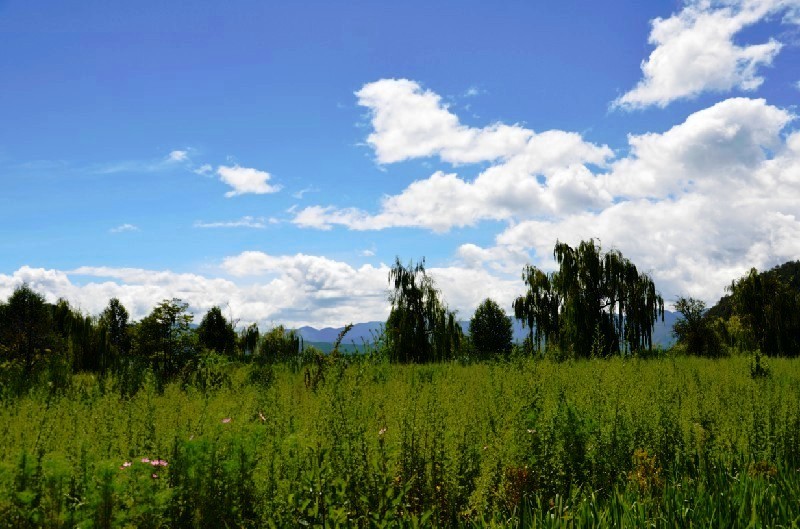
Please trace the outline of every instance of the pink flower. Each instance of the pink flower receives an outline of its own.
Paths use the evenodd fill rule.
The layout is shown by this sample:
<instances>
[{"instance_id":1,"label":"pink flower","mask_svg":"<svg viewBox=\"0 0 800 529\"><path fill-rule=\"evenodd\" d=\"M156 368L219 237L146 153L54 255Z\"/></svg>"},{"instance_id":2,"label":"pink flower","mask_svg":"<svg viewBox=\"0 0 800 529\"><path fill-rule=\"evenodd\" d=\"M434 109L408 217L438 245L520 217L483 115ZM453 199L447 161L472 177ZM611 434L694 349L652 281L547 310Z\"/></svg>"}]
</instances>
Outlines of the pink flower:
<instances>
[{"instance_id":1,"label":"pink flower","mask_svg":"<svg viewBox=\"0 0 800 529\"><path fill-rule=\"evenodd\" d=\"M230 418L223 418L221 422L224 424L227 424L231 422L233 420Z\"/></svg>"},{"instance_id":2,"label":"pink flower","mask_svg":"<svg viewBox=\"0 0 800 529\"><path fill-rule=\"evenodd\" d=\"M133 464L129 461L125 461L120 467L120 469L124 469L131 466Z\"/></svg>"},{"instance_id":3,"label":"pink flower","mask_svg":"<svg viewBox=\"0 0 800 529\"><path fill-rule=\"evenodd\" d=\"M141 461L143 463L150 463L150 459L145 457L146 458L142 458Z\"/></svg>"},{"instance_id":4,"label":"pink flower","mask_svg":"<svg viewBox=\"0 0 800 529\"><path fill-rule=\"evenodd\" d=\"M154 473L150 476L154 479L157 479L158 477L158 475Z\"/></svg>"},{"instance_id":5,"label":"pink flower","mask_svg":"<svg viewBox=\"0 0 800 529\"><path fill-rule=\"evenodd\" d=\"M159 459L150 461L150 464L155 467L164 467L168 466L168 462L164 460Z\"/></svg>"}]
</instances>

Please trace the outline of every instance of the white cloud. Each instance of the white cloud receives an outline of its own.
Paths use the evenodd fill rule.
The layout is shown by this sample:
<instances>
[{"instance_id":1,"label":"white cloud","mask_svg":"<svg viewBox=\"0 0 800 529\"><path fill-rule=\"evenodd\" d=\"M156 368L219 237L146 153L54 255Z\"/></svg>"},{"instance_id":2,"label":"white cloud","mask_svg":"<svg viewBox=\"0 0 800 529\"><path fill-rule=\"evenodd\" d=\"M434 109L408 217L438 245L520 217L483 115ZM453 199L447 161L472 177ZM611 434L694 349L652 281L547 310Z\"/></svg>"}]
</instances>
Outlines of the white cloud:
<instances>
[{"instance_id":1,"label":"white cloud","mask_svg":"<svg viewBox=\"0 0 800 529\"><path fill-rule=\"evenodd\" d=\"M783 142L780 132L794 118L789 112L769 105L762 99L732 98L692 114L682 123L663 133L652 133L629 137L630 155L614 164L611 174L605 177L607 190L615 196L632 197L661 197L687 191L707 191L710 187L723 191L752 183L755 172L766 160L766 151L778 150Z\"/></svg>"},{"instance_id":2,"label":"white cloud","mask_svg":"<svg viewBox=\"0 0 800 529\"><path fill-rule=\"evenodd\" d=\"M759 100L731 99L694 114L683 123L663 133L630 138L633 148L630 157L616 163L604 180L618 197L615 203L600 211L579 213L561 218L526 220L510 226L498 236L494 248L463 247L463 258L482 263L493 263L507 251L532 250L538 263L546 267L553 267L551 252L557 239L573 244L589 238L598 238L606 248L617 247L643 270L652 272L657 285L670 301L678 295L691 295L713 304L722 294L724 287L751 267L765 269L800 256L800 132L781 135L792 116Z\"/></svg>"},{"instance_id":3,"label":"white cloud","mask_svg":"<svg viewBox=\"0 0 800 529\"><path fill-rule=\"evenodd\" d=\"M267 184L272 177L269 173L252 168L246 168L238 165L232 166L218 166L217 173L222 181L232 187L233 189L225 194L226 198L249 193L258 194L265 194L274 193L280 190L281 186Z\"/></svg>"},{"instance_id":4,"label":"white cloud","mask_svg":"<svg viewBox=\"0 0 800 529\"><path fill-rule=\"evenodd\" d=\"M383 79L366 85L356 93L359 105L366 107L371 111L371 121L374 132L368 136L367 141L374 149L379 163L391 163L413 158L438 155L445 161L452 163L470 163L500 159L522 151L534 133L517 125L494 124L481 129L472 128L460 124L458 118L447 109L437 94L423 89L418 83L405 79Z\"/></svg>"},{"instance_id":5,"label":"white cloud","mask_svg":"<svg viewBox=\"0 0 800 529\"><path fill-rule=\"evenodd\" d=\"M294 224L326 230L338 225L354 230L374 230L400 226L424 228L440 232L490 219L508 222L508 228L497 236L494 247L461 244L456 255L465 268L500 278L517 274L526 261L552 268L552 248L557 239L572 243L595 237L607 248L616 247L646 271L651 271L668 300L685 293L714 303L728 283L751 267L767 268L800 255L800 133L786 130L796 116L761 99L731 98L694 113L666 131L629 136L629 154L612 162L611 150L584 141L579 135L560 131L535 132L518 126L513 127L526 141L494 146L473 158L490 164L472 181L442 170L412 183L398 194L383 197L376 213L357 208L314 206L294 210ZM475 129L463 126L436 95L409 81L384 80L366 86L358 95L372 110L374 131L369 137L380 162L435 155L450 163L468 163L472 158L456 149L462 136L481 143L501 128Z\"/></svg>"},{"instance_id":6,"label":"white cloud","mask_svg":"<svg viewBox=\"0 0 800 529\"><path fill-rule=\"evenodd\" d=\"M231 221L223 221L209 222L197 221L194 223L194 227L199 228L246 228L263 229L267 227L268 220L263 217L244 216L240 219Z\"/></svg>"},{"instance_id":7,"label":"white cloud","mask_svg":"<svg viewBox=\"0 0 800 529\"><path fill-rule=\"evenodd\" d=\"M647 60L642 62L643 77L636 87L616 100L614 106L632 109L655 105L662 107L677 99L691 98L707 91L725 92L735 89L751 91L759 87L765 79L758 74L761 68L771 64L783 45L774 39L757 44L739 46L733 40L741 30L785 9L797 9L797 0L731 0L727 1L700 0L688 2L681 11L668 18L653 19L649 42L656 47Z\"/></svg>"},{"instance_id":8,"label":"white cloud","mask_svg":"<svg viewBox=\"0 0 800 529\"><path fill-rule=\"evenodd\" d=\"M318 192L321 190L320 189L314 186L308 186L304 188L300 190L299 190L292 194L292 197L296 199L302 199L304 195L308 193Z\"/></svg>"},{"instance_id":9,"label":"white cloud","mask_svg":"<svg viewBox=\"0 0 800 529\"><path fill-rule=\"evenodd\" d=\"M171 162L181 162L188 161L189 157L188 156L188 150L174 150L169 153L167 160Z\"/></svg>"},{"instance_id":10,"label":"white cloud","mask_svg":"<svg viewBox=\"0 0 800 529\"><path fill-rule=\"evenodd\" d=\"M406 80L382 80L366 85L357 93L360 103L371 108L374 131L367 141L375 148L379 161L387 163L414 157L439 156L443 161L456 164L491 161L496 162L472 181L461 178L457 174L438 171L426 179L415 181L399 194L383 197L376 215L360 209L314 205L296 212L293 222L299 226L328 229L335 225L342 225L355 230L375 230L393 227L425 227L443 233L454 227L472 226L482 220L507 220L513 218L560 214L603 206L611 202L611 196L600 187L601 183L586 165L605 166L614 153L607 147L586 142L579 134L555 130L538 133L515 125L496 124L481 129L462 126L434 92L422 90L417 83Z\"/></svg>"},{"instance_id":11,"label":"white cloud","mask_svg":"<svg viewBox=\"0 0 800 529\"><path fill-rule=\"evenodd\" d=\"M207 175L213 172L213 167L209 164L204 164L199 167L193 170L194 173L201 175Z\"/></svg>"},{"instance_id":12,"label":"white cloud","mask_svg":"<svg viewBox=\"0 0 800 529\"><path fill-rule=\"evenodd\" d=\"M197 320L212 306L221 306L242 324L257 322L264 327L280 323L295 327L304 325L325 326L341 326L349 322L381 321L387 318L390 306L388 299L388 267L367 265L357 267L324 257L300 254L275 256L251 250L222 260L220 271L233 279L198 274L140 269L84 266L74 270L64 271L24 266L10 275L0 274L0 299L7 299L16 287L25 282L52 302L62 297L86 313L97 314L103 310L111 297L118 297L136 320L145 317L160 300L178 297L188 303ZM490 295L506 306L521 288L521 282L499 279L481 270L450 266L428 269L451 307L467 318L482 299ZM473 284L482 284L482 289L464 288Z\"/></svg>"},{"instance_id":13,"label":"white cloud","mask_svg":"<svg viewBox=\"0 0 800 529\"><path fill-rule=\"evenodd\" d=\"M110 229L109 232L112 233L121 233L126 232L139 231L139 228L132 224L126 223Z\"/></svg>"}]
</instances>

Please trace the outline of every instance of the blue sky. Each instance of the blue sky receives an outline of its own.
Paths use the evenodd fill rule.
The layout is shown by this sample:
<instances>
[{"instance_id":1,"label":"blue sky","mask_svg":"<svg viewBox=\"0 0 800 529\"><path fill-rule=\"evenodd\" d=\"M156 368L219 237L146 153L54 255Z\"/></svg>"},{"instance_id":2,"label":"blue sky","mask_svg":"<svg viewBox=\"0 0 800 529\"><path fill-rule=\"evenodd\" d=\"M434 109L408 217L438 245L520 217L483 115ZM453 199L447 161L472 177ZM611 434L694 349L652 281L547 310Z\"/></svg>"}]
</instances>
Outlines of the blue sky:
<instances>
[{"instance_id":1,"label":"blue sky","mask_svg":"<svg viewBox=\"0 0 800 529\"><path fill-rule=\"evenodd\" d=\"M424 257L449 303L466 318L484 297L493 297L506 307L524 290L518 276L525 262L548 268L555 239L574 242L596 236L606 248L617 248L652 275L668 302L683 294L714 302L731 280L753 266L763 269L800 256L800 143L795 116L800 95L800 3L796 0L731 0L723 2L422 2L226 2L25 2L0 0L0 224L0 298L24 280L53 299L63 296L88 313L96 313L115 295L139 318L164 297L181 296L199 314L217 303L242 322L331 325L386 318L387 264Z\"/></svg>"}]
</instances>

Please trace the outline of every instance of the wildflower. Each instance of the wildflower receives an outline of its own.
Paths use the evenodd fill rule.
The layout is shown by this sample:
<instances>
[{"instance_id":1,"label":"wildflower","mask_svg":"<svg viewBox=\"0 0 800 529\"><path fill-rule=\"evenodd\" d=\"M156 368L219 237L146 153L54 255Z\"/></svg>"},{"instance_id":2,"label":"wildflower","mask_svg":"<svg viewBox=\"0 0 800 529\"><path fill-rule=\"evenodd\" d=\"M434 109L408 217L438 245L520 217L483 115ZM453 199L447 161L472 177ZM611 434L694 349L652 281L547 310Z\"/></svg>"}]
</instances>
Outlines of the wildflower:
<instances>
[{"instance_id":1,"label":"wildflower","mask_svg":"<svg viewBox=\"0 0 800 529\"><path fill-rule=\"evenodd\" d=\"M146 458L141 458L141 462L144 463L150 463L150 459L145 457Z\"/></svg>"},{"instance_id":2,"label":"wildflower","mask_svg":"<svg viewBox=\"0 0 800 529\"><path fill-rule=\"evenodd\" d=\"M232 419L228 417L229 418L223 418L221 422L224 424L227 424L231 422L232 420Z\"/></svg>"},{"instance_id":3,"label":"wildflower","mask_svg":"<svg viewBox=\"0 0 800 529\"><path fill-rule=\"evenodd\" d=\"M385 427L383 427L379 430L378 435L381 437L383 437L385 434L387 430L387 428Z\"/></svg>"},{"instance_id":4,"label":"wildflower","mask_svg":"<svg viewBox=\"0 0 800 529\"><path fill-rule=\"evenodd\" d=\"M125 461L120 467L120 469L124 469L131 466L133 464L129 461Z\"/></svg>"},{"instance_id":5,"label":"wildflower","mask_svg":"<svg viewBox=\"0 0 800 529\"><path fill-rule=\"evenodd\" d=\"M168 465L167 461L159 459L155 460L150 461L150 464L155 467L164 467L168 466Z\"/></svg>"},{"instance_id":6,"label":"wildflower","mask_svg":"<svg viewBox=\"0 0 800 529\"><path fill-rule=\"evenodd\" d=\"M158 479L158 475L154 473L152 474L151 475L152 479Z\"/></svg>"}]
</instances>

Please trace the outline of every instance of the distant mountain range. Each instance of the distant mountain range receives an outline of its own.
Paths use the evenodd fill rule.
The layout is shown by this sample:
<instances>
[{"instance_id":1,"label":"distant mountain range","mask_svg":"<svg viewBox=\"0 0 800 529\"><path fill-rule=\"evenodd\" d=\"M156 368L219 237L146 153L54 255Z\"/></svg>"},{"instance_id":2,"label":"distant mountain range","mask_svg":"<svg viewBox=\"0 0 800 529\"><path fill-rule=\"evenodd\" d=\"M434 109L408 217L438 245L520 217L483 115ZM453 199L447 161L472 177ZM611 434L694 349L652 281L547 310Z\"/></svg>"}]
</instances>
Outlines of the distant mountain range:
<instances>
[{"instance_id":1,"label":"distant mountain range","mask_svg":"<svg viewBox=\"0 0 800 529\"><path fill-rule=\"evenodd\" d=\"M358 346L364 342L369 343L373 342L375 337L379 335L385 322L374 321L363 323L354 324L353 328L344 336L343 345L350 345L354 343ZM316 346L326 351L325 344L332 344L344 327L335 328L329 327L318 329L308 326L295 329L307 344ZM665 311L664 322L658 321L654 327L653 336L653 344L668 347L675 342L671 332L674 323L680 315L675 312ZM513 335L515 341L522 342L527 335L527 330L523 329L519 321L513 319ZM465 333L468 333L469 321L460 322Z\"/></svg>"}]
</instances>

